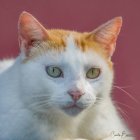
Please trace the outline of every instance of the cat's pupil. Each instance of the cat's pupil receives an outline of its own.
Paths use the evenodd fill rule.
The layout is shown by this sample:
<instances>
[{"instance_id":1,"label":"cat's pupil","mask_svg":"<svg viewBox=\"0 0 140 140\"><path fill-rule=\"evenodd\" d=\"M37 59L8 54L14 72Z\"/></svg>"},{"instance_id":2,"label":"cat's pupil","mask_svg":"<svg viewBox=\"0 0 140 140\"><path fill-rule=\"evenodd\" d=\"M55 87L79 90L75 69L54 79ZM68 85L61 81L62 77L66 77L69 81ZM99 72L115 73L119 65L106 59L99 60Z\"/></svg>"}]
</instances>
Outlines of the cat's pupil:
<instances>
[{"instance_id":1,"label":"cat's pupil","mask_svg":"<svg viewBox=\"0 0 140 140\"><path fill-rule=\"evenodd\" d=\"M93 76L94 72L92 69L92 74Z\"/></svg>"},{"instance_id":2,"label":"cat's pupil","mask_svg":"<svg viewBox=\"0 0 140 140\"><path fill-rule=\"evenodd\" d=\"M55 69L53 67L53 72L55 72Z\"/></svg>"}]
</instances>

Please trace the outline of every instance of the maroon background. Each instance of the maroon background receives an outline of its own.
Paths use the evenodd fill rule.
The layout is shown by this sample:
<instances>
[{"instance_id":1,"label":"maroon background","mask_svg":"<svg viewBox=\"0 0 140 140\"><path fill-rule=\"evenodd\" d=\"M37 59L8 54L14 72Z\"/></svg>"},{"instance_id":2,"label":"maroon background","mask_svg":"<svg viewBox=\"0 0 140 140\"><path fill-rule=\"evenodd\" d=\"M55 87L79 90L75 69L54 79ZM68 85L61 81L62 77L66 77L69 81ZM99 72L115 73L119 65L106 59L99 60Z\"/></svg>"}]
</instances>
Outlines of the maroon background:
<instances>
[{"instance_id":1,"label":"maroon background","mask_svg":"<svg viewBox=\"0 0 140 140\"><path fill-rule=\"evenodd\" d=\"M91 31L99 25L116 16L122 16L124 21L122 30L119 37L117 44L117 48L115 53L113 57L113 61L115 62L115 69L116 73L115 77L115 85L122 86L135 98L138 100L138 104L126 94L118 89L114 89L115 100L121 103L117 103L124 111L123 115L129 125L133 130L137 136L137 139L140 139L140 102L140 98L139 94L140 88L140 42L140 0L78 0L41 0L37 1L33 0L0 0L0 58L7 57L17 56L19 52L18 44L17 27L17 23L19 15L23 10L25 10L31 13L41 21L46 27L51 28L60 28L76 30L81 31Z\"/></svg>"}]
</instances>

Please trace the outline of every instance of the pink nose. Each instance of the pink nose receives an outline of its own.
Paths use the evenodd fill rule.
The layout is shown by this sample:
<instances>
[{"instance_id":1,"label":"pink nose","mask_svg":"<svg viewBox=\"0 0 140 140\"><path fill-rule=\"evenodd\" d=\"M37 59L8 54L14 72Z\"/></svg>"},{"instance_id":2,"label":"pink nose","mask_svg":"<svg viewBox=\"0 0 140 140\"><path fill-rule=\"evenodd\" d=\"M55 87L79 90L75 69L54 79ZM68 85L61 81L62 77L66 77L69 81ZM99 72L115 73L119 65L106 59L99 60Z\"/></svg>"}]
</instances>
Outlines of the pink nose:
<instances>
[{"instance_id":1,"label":"pink nose","mask_svg":"<svg viewBox=\"0 0 140 140\"><path fill-rule=\"evenodd\" d=\"M79 100L82 95L84 95L84 93L82 93L82 92L78 90L74 91L70 90L72 91L68 91L68 93L74 101L75 101Z\"/></svg>"}]
</instances>

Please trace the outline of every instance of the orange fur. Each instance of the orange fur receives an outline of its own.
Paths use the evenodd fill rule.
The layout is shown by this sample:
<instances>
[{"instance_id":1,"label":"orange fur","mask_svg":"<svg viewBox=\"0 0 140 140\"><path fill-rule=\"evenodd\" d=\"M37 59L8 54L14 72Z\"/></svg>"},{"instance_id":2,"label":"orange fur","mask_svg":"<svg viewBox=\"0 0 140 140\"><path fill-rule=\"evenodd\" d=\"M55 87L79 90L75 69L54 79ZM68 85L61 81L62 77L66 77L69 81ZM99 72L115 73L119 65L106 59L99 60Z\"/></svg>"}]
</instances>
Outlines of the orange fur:
<instances>
[{"instance_id":1,"label":"orange fur","mask_svg":"<svg viewBox=\"0 0 140 140\"><path fill-rule=\"evenodd\" d=\"M110 67L112 67L112 63L110 60L110 58L114 52L116 40L120 30L122 23L122 19L119 17L117 17L104 24L92 32L85 32L83 33L74 31L55 29L47 30L30 14L26 12L25 12L21 14L19 21L19 25L20 37L21 35L23 39L27 41L27 44L25 46L28 53L28 55L24 62L28 62L27 61L45 53L49 50L54 50L60 52L60 51L64 51L67 46L66 42L68 37L72 36L76 45L81 51L85 52L89 50L92 50L96 52L100 55L106 60Z\"/></svg>"},{"instance_id":2,"label":"orange fur","mask_svg":"<svg viewBox=\"0 0 140 140\"><path fill-rule=\"evenodd\" d=\"M32 42L34 47L36 47L36 49L33 49L34 54L33 52L32 54L32 50L28 57L30 57L34 55L34 57L39 55L43 53L47 53L48 50L54 50L60 52L60 51L64 51L66 46L67 40L68 36L72 35L75 42L76 46L84 52L90 50L88 49L93 49L94 51L98 51L98 53L104 54L104 50L99 46L101 46L98 42L91 40L88 39L88 33L83 33L71 31L55 29L51 30L47 30L48 38L46 40L42 41L36 41Z\"/></svg>"},{"instance_id":3,"label":"orange fur","mask_svg":"<svg viewBox=\"0 0 140 140\"><path fill-rule=\"evenodd\" d=\"M58 52L65 51L65 47L67 47L66 45L67 37L71 35L73 36L76 46L84 52L91 50L95 51L100 55L105 58L107 62L108 62L111 67L112 65L112 64L109 60L106 52L104 48L103 50L102 44L100 44L96 41L90 39L89 37L89 33L83 33L72 31L62 30L55 29L51 30L47 30L48 35L48 39L44 41L40 41L34 42L33 46L36 48L32 49L28 56L25 60L24 62L28 62L27 61L36 57L40 55L42 55L46 53L51 50L58 51Z\"/></svg>"}]
</instances>

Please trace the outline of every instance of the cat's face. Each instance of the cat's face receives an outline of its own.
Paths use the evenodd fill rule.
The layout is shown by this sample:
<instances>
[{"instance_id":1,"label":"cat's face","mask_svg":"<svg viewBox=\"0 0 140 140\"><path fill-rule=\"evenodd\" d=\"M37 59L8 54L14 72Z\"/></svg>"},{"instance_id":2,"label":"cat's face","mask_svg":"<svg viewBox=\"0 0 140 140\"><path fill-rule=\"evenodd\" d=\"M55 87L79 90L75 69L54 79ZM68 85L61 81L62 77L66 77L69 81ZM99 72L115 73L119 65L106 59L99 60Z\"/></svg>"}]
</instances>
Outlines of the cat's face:
<instances>
[{"instance_id":1,"label":"cat's face","mask_svg":"<svg viewBox=\"0 0 140 140\"><path fill-rule=\"evenodd\" d=\"M69 31L59 30L50 30L46 31L32 16L27 13L23 13L21 16L19 23L20 23L20 40L22 49L21 60L22 58L21 71L22 76L21 81L22 97L27 106L31 109L37 112L46 112L49 110L61 111L67 114L72 115L76 115L88 108L92 106L101 98L108 97L112 86L113 73L112 64L110 58L114 50L114 46L117 35L120 29L121 19L117 18L113 20L100 29L93 33L81 33ZM108 34L110 30L112 36Z\"/></svg>"}]
</instances>

